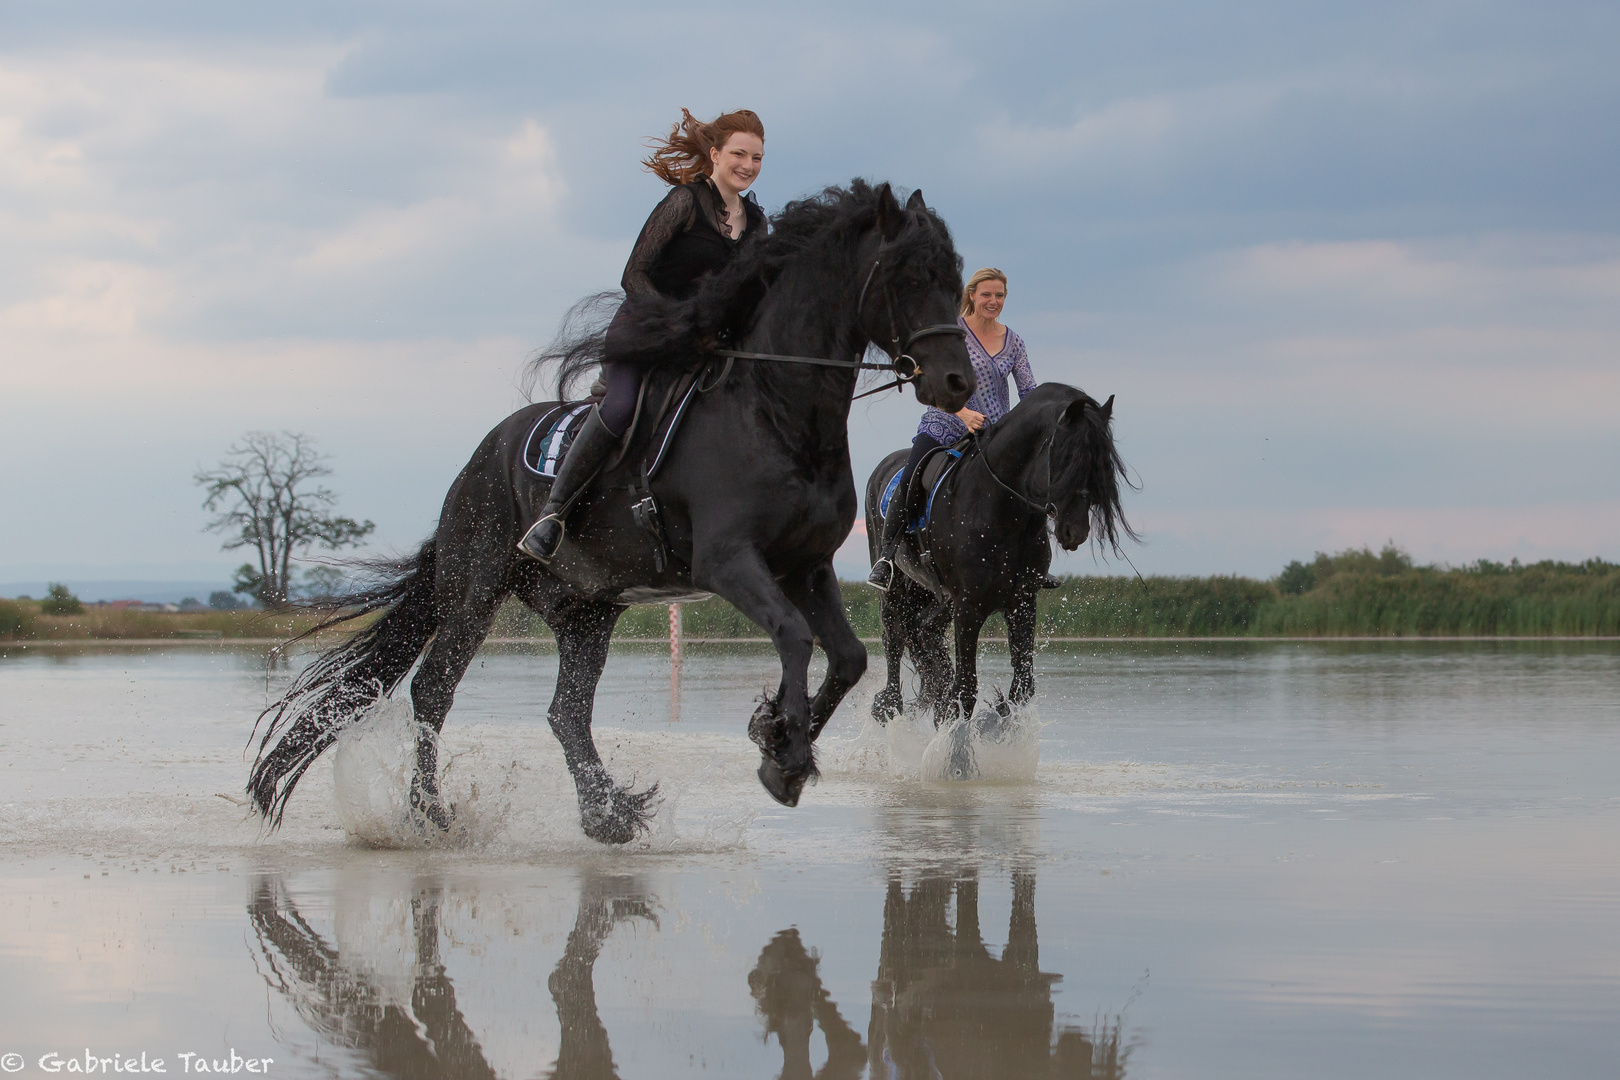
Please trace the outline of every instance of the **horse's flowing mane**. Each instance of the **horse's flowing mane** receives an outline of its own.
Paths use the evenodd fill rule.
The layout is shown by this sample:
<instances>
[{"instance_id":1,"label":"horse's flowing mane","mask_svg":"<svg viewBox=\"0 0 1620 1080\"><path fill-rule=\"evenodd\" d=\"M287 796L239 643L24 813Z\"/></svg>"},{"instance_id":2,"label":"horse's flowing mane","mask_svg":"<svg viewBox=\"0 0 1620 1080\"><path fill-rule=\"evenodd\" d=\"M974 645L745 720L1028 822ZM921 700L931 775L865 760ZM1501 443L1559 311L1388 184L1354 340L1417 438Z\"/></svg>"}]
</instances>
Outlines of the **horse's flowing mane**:
<instances>
[{"instance_id":1,"label":"horse's flowing mane","mask_svg":"<svg viewBox=\"0 0 1620 1080\"><path fill-rule=\"evenodd\" d=\"M786 270L796 269L795 288L804 292L803 301L789 313L795 324L826 324L825 302L849 284L850 259L862 236L878 224L880 201L893 195L856 177L848 187L830 186L813 196L790 202L771 219L769 234L743 246L735 260L703 280L692 297L680 301L654 296L638 301L616 345L626 360L670 364L700 361L707 345L717 342L741 343L753 326L766 297ZM553 342L535 355L527 367L526 388L532 393L548 366L555 364L557 395L565 400L574 386L602 361L606 327L615 314L621 295L612 291L585 298L570 310ZM947 226L932 210L904 211L905 227L885 245L885 266L899 269L900 276L890 279L902 287L936 282L959 292L961 264ZM842 316L853 321L853 311Z\"/></svg>"},{"instance_id":2,"label":"horse's flowing mane","mask_svg":"<svg viewBox=\"0 0 1620 1080\"><path fill-rule=\"evenodd\" d=\"M1100 546L1104 542L1117 555L1123 554L1120 544L1121 534L1133 541L1140 542L1140 537L1126 519L1121 502L1121 484L1134 489L1138 486L1130 480L1127 467L1114 442L1111 427L1111 417L1105 417L1100 405L1082 392L1091 405L1082 412L1083 438L1089 450L1087 486L1092 493L1092 534Z\"/></svg>"},{"instance_id":3,"label":"horse's flowing mane","mask_svg":"<svg viewBox=\"0 0 1620 1080\"><path fill-rule=\"evenodd\" d=\"M991 426L987 444L1001 435L1011 435L1017 422L1009 423L1016 416L1023 416L1027 405L1034 415L1055 416L1077 400L1084 400L1088 406L1082 410L1079 433L1087 468L1080 482L1091 494L1091 529L1093 541L1100 547L1110 548L1116 555L1122 554L1121 537L1139 542L1140 537L1126 519L1122 504L1122 486L1135 489L1139 486L1130 480L1128 467L1114 443L1110 416L1105 417L1102 405L1084 391L1064 383L1046 382L1021 397L1018 404L1001 423Z\"/></svg>"}]
</instances>

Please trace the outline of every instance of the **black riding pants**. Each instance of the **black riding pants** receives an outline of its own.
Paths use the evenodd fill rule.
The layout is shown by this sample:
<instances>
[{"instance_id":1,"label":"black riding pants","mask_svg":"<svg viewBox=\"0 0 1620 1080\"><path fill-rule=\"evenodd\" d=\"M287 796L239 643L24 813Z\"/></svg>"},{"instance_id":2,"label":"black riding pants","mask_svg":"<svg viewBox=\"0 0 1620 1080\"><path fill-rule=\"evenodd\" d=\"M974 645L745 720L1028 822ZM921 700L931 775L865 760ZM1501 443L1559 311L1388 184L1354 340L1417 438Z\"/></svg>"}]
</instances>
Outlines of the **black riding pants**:
<instances>
[{"instance_id":1,"label":"black riding pants","mask_svg":"<svg viewBox=\"0 0 1620 1080\"><path fill-rule=\"evenodd\" d=\"M621 437L632 421L644 372L639 366L626 362L609 360L602 363L602 376L607 388L606 394L598 406L600 419L610 432Z\"/></svg>"},{"instance_id":2,"label":"black riding pants","mask_svg":"<svg viewBox=\"0 0 1620 1080\"><path fill-rule=\"evenodd\" d=\"M622 305L607 329L601 373L606 387L606 395L598 406L600 419L612 433L622 436L632 421L644 373L642 366L615 357L616 353L623 355L622 336L629 328L629 320Z\"/></svg>"}]
</instances>

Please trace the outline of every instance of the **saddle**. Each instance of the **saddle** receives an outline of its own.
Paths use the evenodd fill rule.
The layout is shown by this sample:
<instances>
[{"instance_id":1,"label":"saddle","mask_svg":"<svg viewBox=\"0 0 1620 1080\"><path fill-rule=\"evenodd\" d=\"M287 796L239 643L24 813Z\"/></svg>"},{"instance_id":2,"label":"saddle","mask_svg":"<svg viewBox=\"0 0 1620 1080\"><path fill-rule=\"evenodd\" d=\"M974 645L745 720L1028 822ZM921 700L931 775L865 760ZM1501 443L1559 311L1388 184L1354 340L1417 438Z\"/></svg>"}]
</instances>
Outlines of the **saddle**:
<instances>
[{"instance_id":1,"label":"saddle","mask_svg":"<svg viewBox=\"0 0 1620 1080\"><path fill-rule=\"evenodd\" d=\"M657 474L668 454L693 397L702 389L699 377L707 368L699 368L683 373L670 384L650 420L645 413L647 386L645 380L630 428L623 437L620 454L608 467L616 466L637 442L637 431L651 431L651 437L646 442L637 480L626 487L632 499L631 509L636 521L654 542L655 565L662 573L669 553L656 500L650 491L650 480ZM522 459L525 470L549 484L556 475L589 410L599 402L606 390L599 379L585 401L561 403L538 418L525 441Z\"/></svg>"},{"instance_id":2,"label":"saddle","mask_svg":"<svg viewBox=\"0 0 1620 1080\"><path fill-rule=\"evenodd\" d=\"M920 532L929 523L934 498L948 476L966 455L972 452L974 445L971 437L965 437L950 446L939 447L929 452L914 472L910 489L906 494L906 505L911 515L907 523L907 532ZM879 507L880 517L886 517L892 500L897 495L903 468L891 477L880 498Z\"/></svg>"}]
</instances>

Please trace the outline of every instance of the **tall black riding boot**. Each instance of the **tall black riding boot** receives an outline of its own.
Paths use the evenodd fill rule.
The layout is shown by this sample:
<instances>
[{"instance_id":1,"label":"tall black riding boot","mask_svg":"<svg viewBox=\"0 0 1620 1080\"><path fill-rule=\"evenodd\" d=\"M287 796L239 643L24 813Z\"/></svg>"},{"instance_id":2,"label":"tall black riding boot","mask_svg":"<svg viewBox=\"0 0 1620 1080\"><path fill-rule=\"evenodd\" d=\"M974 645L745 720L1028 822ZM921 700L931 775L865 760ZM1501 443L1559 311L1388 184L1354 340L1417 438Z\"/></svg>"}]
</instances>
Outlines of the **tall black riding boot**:
<instances>
[{"instance_id":1,"label":"tall black riding boot","mask_svg":"<svg viewBox=\"0 0 1620 1080\"><path fill-rule=\"evenodd\" d=\"M903 534L906 514L907 492L897 490L891 497L890 504L884 520L878 559L874 562L868 581L881 591L887 592L893 582L895 571L893 560L900 539Z\"/></svg>"},{"instance_id":2,"label":"tall black riding boot","mask_svg":"<svg viewBox=\"0 0 1620 1080\"><path fill-rule=\"evenodd\" d=\"M568 450L553 482L549 497L539 519L517 544L519 550L542 563L548 563L555 555L564 535L564 517L576 494L595 478L621 439L601 421L597 408L592 408Z\"/></svg>"}]
</instances>

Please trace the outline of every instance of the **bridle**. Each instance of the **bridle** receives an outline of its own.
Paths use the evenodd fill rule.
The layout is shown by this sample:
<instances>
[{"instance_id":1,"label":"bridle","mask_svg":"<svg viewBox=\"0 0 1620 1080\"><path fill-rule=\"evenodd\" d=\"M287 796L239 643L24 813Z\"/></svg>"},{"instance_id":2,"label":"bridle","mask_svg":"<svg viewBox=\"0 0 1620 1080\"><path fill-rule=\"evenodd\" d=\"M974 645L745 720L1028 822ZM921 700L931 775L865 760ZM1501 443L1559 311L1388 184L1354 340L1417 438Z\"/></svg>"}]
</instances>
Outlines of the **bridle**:
<instances>
[{"instance_id":1,"label":"bridle","mask_svg":"<svg viewBox=\"0 0 1620 1080\"><path fill-rule=\"evenodd\" d=\"M1052 485L1051 478L1051 455L1053 436L1047 435L1047 495L1045 504L1036 502L1004 481L995 471L988 458L987 448L980 436L980 432L971 432L978 457L982 460L988 474L996 484L1030 509L1056 522L1057 507L1051 498ZM1089 507L1092 502L1090 488L1081 488L1079 495Z\"/></svg>"},{"instance_id":2,"label":"bridle","mask_svg":"<svg viewBox=\"0 0 1620 1080\"><path fill-rule=\"evenodd\" d=\"M853 400L909 384L922 375L921 365L909 352L916 342L931 336L950 334L965 338L966 330L956 323L927 325L912 331L902 341L896 318L892 289L882 288L888 311L891 336L889 347L880 346L892 357L888 363L869 363L859 359L850 360L743 351L727 349L713 349L714 353L728 358L727 373L732 360L743 359L812 365L847 369L892 371L897 376L893 382L853 396ZM863 314L865 300L882 261L884 248L881 243L859 294L856 312L857 323ZM717 383L725 378L723 373Z\"/></svg>"}]
</instances>

